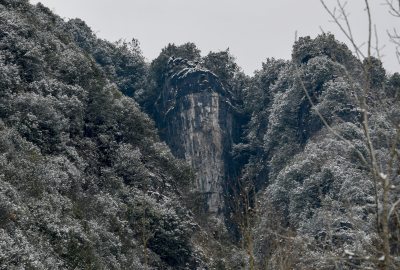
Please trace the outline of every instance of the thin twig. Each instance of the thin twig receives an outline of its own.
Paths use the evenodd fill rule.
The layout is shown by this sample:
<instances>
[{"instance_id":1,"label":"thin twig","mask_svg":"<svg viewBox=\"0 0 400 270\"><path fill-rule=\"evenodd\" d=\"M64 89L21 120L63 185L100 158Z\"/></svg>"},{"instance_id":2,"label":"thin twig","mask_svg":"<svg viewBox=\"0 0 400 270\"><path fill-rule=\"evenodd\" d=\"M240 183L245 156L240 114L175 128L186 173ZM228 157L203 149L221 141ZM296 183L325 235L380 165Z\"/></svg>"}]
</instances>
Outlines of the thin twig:
<instances>
[{"instance_id":1,"label":"thin twig","mask_svg":"<svg viewBox=\"0 0 400 270\"><path fill-rule=\"evenodd\" d=\"M384 1L386 2L385 5L387 5L389 7L389 11L388 11L391 15L396 17L400 17L400 1L398 1L398 4L399 6L396 10L395 5L393 2L393 0L389 1L389 0Z\"/></svg>"},{"instance_id":2,"label":"thin twig","mask_svg":"<svg viewBox=\"0 0 400 270\"><path fill-rule=\"evenodd\" d=\"M381 57L379 45L379 39L376 25L374 23L374 27L375 41L375 48L376 54L378 59L381 59Z\"/></svg>"},{"instance_id":3,"label":"thin twig","mask_svg":"<svg viewBox=\"0 0 400 270\"><path fill-rule=\"evenodd\" d=\"M342 25L339 20L335 13L332 12L327 6L324 1L325 0L320 0L321 3L333 20L338 26L342 32L351 43L359 60L361 57L365 58L365 56L364 55L356 44L354 39L346 30ZM344 16L346 16L345 13Z\"/></svg>"},{"instance_id":4,"label":"thin twig","mask_svg":"<svg viewBox=\"0 0 400 270\"><path fill-rule=\"evenodd\" d=\"M372 57L371 56L371 49L372 31L372 19L369 4L368 0L365 0L365 3L368 16L368 49L368 58Z\"/></svg>"}]
</instances>

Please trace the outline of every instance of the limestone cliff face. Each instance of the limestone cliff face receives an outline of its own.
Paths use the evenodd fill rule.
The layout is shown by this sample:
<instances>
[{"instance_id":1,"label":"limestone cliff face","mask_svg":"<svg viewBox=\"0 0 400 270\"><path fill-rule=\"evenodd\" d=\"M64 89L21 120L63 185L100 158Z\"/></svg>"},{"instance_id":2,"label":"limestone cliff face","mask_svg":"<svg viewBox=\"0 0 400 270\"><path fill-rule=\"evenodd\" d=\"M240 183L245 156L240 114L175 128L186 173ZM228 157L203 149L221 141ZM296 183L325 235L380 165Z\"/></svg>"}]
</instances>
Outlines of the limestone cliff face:
<instances>
[{"instance_id":1,"label":"limestone cliff face","mask_svg":"<svg viewBox=\"0 0 400 270\"><path fill-rule=\"evenodd\" d=\"M187 160L192 166L196 174L196 181L194 189L206 197L208 212L217 214L221 214L223 209L223 186L225 182L227 173L226 163L232 144L233 108L230 102L231 98L229 94L223 87L218 78L211 72L202 68L191 62L178 58L169 60L166 82L158 102L162 132L164 138L176 156Z\"/></svg>"}]
</instances>

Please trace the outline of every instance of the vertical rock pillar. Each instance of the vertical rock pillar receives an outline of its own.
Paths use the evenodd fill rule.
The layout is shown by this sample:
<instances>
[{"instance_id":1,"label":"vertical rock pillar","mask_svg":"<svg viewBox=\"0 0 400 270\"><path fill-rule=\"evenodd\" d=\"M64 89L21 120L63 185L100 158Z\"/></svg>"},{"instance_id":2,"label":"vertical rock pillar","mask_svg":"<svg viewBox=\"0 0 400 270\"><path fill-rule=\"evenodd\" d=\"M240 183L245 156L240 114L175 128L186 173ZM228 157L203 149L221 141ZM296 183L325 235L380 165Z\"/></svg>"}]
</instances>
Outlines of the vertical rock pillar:
<instances>
[{"instance_id":1,"label":"vertical rock pillar","mask_svg":"<svg viewBox=\"0 0 400 270\"><path fill-rule=\"evenodd\" d=\"M223 196L223 186L227 174L226 159L230 152L232 145L232 110L229 93L224 89L217 76L211 72L183 59L178 58L169 60L169 70L166 81L158 102L162 134L167 143L176 157L185 159L190 163L196 174L196 179L194 189L206 198L208 212L218 215L222 213L224 205Z\"/></svg>"}]
</instances>

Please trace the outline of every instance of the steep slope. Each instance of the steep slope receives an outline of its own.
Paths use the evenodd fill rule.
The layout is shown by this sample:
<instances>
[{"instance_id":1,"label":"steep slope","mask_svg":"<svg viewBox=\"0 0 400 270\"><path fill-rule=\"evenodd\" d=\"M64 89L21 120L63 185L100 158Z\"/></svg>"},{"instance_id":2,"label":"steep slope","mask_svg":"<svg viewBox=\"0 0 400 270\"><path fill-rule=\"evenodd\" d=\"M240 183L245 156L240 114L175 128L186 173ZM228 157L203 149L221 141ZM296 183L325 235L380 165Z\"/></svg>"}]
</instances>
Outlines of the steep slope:
<instances>
[{"instance_id":1,"label":"steep slope","mask_svg":"<svg viewBox=\"0 0 400 270\"><path fill-rule=\"evenodd\" d=\"M198 65L181 58L170 58L167 71L165 83L158 102L159 122L163 137L172 150L173 154L177 157L186 159L194 170L196 175L194 190L202 195L207 205L204 210L214 214L222 214L224 209L223 186L227 181L227 165L228 156L232 146L233 111L234 109L230 102L231 98L229 92L225 90L218 78L214 74Z\"/></svg>"},{"instance_id":2,"label":"steep slope","mask_svg":"<svg viewBox=\"0 0 400 270\"><path fill-rule=\"evenodd\" d=\"M151 119L141 111L133 100L121 94L118 87L126 86L128 93L135 92L145 69L144 62L139 61L127 68L137 73L127 84L117 78L124 78L113 63L121 50L126 53L125 47L98 41L108 53L91 54L100 50L98 44L82 50L82 43L76 44L77 28L66 22L41 5L33 6L26 1L2 0L0 4L0 233L0 269L146 269L193 269L197 267L206 267L211 255L207 258L198 253L201 246L192 241L195 232L202 232L184 205L182 194L191 181L190 168L174 158L165 144L160 142ZM98 65L100 56L111 56L108 66ZM134 51L129 51L130 59L143 59Z\"/></svg>"},{"instance_id":3,"label":"steep slope","mask_svg":"<svg viewBox=\"0 0 400 270\"><path fill-rule=\"evenodd\" d=\"M393 80L399 75L387 76L379 60L372 58L362 63L354 57L344 44L337 42L332 35L321 35L314 39L308 37L299 39L293 47L292 60L286 63L272 59L266 62L263 69L256 76L253 90L249 92L246 103L250 106L255 103L254 93L260 93L264 107L255 107L247 134L248 145L243 146L253 152L243 172L243 181L254 181L261 191L257 195L258 201L253 206L259 214L252 226L256 260L259 268L285 269L295 267L299 269L328 269L381 268L383 261L382 256L385 237L389 237L393 259L389 269L396 269L399 256L396 215L384 218L391 222L389 232L383 233L384 221L382 209L394 204L399 193L399 157L395 153L399 148L399 99L393 95ZM371 162L372 153L381 171L378 176ZM390 174L391 191L387 191L386 180ZM368 127L362 123L368 111ZM322 122L320 116L325 120L326 124Z\"/></svg>"},{"instance_id":4,"label":"steep slope","mask_svg":"<svg viewBox=\"0 0 400 270\"><path fill-rule=\"evenodd\" d=\"M372 57L361 61L331 35L301 38L294 44L291 61L268 59L252 78L243 75L228 50L201 57L200 52L192 42L179 46L170 43L150 65L145 62L136 41L112 43L97 38L86 24L78 19L64 21L40 4L32 6L25 0L0 0L0 269L326 269L383 269L388 260L384 253L385 241L389 244L390 269L398 269L400 258L399 202L400 186L400 74L387 75L380 61ZM144 113L140 106L150 113L154 120Z\"/></svg>"}]
</instances>

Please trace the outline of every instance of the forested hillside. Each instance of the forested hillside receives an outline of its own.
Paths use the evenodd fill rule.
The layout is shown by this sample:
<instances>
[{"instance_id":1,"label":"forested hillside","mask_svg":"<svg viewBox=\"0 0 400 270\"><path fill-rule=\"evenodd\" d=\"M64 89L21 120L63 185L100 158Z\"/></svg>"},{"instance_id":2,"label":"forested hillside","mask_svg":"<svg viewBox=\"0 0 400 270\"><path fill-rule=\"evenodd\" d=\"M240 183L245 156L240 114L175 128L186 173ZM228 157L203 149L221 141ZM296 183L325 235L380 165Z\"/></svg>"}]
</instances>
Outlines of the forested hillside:
<instances>
[{"instance_id":1,"label":"forested hillside","mask_svg":"<svg viewBox=\"0 0 400 270\"><path fill-rule=\"evenodd\" d=\"M143 90L147 67L139 50L126 43L113 44L98 39L82 21L76 20L65 22L42 5L32 6L26 1L0 1L0 154L0 269L143 269L147 267L159 269L197 268L207 264L210 259L205 257L199 244L194 244L194 233L202 233L183 201L192 179L190 168L173 157L168 147L160 141L153 122L129 96Z\"/></svg>"},{"instance_id":2,"label":"forested hillside","mask_svg":"<svg viewBox=\"0 0 400 270\"><path fill-rule=\"evenodd\" d=\"M334 40L333 36L321 35L315 39L300 38L293 48L292 59L289 63L270 59L255 76L255 86L263 98L263 106L253 113L246 136L249 142L246 146L254 153L245 167L243 177L249 181L252 179L267 187L257 194L257 209L259 213L255 227L255 234L264 236L254 238L256 257L260 265L279 269L296 265L302 269L314 269L349 268L374 269L383 264L384 258L383 240L387 242L394 257L399 255L398 242L399 225L397 216L398 210L388 213L387 207L392 207L399 196L399 138L400 108L398 74L386 74L380 61L374 58L367 59L362 63L353 56L346 46ZM394 270L398 262L391 261ZM265 256L270 256L270 261L265 261ZM383 232L385 225L389 231ZM253 102L251 96L247 103Z\"/></svg>"},{"instance_id":3,"label":"forested hillside","mask_svg":"<svg viewBox=\"0 0 400 270\"><path fill-rule=\"evenodd\" d=\"M244 74L229 51L210 52L204 57L194 43L168 44L150 64L143 57L137 40L112 43L98 38L81 19L63 20L41 4L32 5L26 0L0 0L0 269L398 269L400 265L400 75L387 73L380 60L371 56L359 58L330 34L322 34L315 38L303 37L294 43L291 60L267 59L252 77Z\"/></svg>"}]
</instances>

